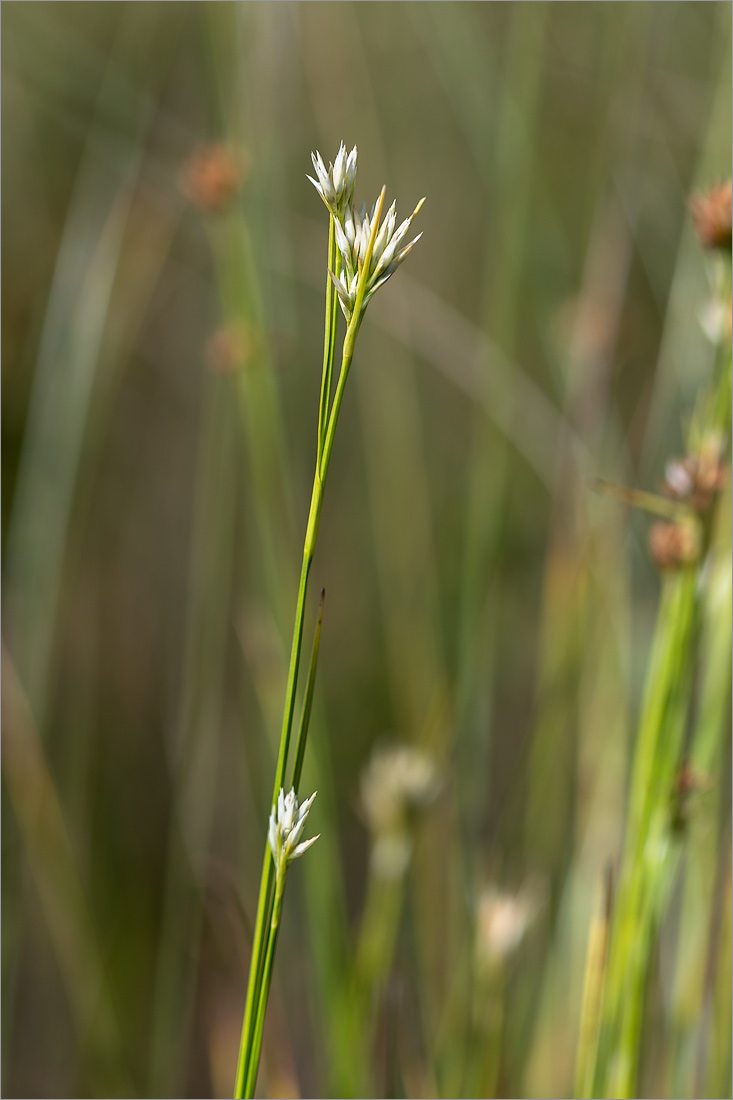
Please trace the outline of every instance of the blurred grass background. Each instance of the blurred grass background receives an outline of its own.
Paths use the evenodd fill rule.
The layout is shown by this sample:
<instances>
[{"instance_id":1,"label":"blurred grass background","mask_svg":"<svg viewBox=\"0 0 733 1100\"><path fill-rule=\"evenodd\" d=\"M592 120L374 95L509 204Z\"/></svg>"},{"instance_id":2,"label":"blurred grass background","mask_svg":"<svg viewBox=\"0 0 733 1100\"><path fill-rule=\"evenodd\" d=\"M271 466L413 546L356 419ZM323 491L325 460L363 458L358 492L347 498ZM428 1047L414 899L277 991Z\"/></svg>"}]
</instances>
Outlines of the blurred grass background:
<instances>
[{"instance_id":1,"label":"blurred grass background","mask_svg":"<svg viewBox=\"0 0 733 1100\"><path fill-rule=\"evenodd\" d=\"M343 411L311 586L327 590L316 703L302 791L319 790L311 821L323 838L291 876L258 1085L263 1095L568 1096L573 1087L586 946L600 880L621 849L630 756L660 585L646 552L647 518L589 490L592 477L658 491L667 458L684 452L686 424L715 355L698 319L710 299L716 266L697 246L686 207L690 193L731 175L731 12L728 3L227 3L7 3L3 5L2 66L2 490L3 609L2 1070L5 1095L231 1095L317 423L327 218L306 177L312 148L332 158L340 140L359 146L358 198L374 199L383 182L404 216L425 193L420 246L368 310ZM702 795L681 843L685 856L652 959L639 1095L730 1096L730 722L713 722L714 796ZM413 858L404 880L367 897L370 841L359 786L374 747L394 741L417 746L436 763L441 792L415 825ZM488 977L476 966L477 904L505 891L506 952ZM682 903L686 866L702 867L704 904ZM353 961L360 942L372 969L367 990L354 992ZM718 689L729 716L729 667Z\"/></svg>"}]
</instances>

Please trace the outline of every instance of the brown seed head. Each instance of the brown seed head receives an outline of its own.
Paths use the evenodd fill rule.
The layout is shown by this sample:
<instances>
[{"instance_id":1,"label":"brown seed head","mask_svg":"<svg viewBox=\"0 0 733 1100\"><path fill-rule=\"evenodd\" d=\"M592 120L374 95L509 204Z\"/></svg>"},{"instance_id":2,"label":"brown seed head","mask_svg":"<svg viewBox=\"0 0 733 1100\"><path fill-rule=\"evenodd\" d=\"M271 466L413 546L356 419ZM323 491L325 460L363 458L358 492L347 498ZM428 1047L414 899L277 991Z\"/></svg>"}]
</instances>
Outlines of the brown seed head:
<instances>
[{"instance_id":1,"label":"brown seed head","mask_svg":"<svg viewBox=\"0 0 733 1100\"><path fill-rule=\"evenodd\" d=\"M245 164L241 155L229 146L217 144L202 147L194 152L184 166L179 178L179 187L184 196L194 205L205 212L218 212L226 208L231 202L240 188L245 176Z\"/></svg>"},{"instance_id":2,"label":"brown seed head","mask_svg":"<svg viewBox=\"0 0 733 1100\"><path fill-rule=\"evenodd\" d=\"M731 180L723 184L713 187L707 192L693 197L690 202L690 210L697 235L702 245L707 248L718 248L730 251L732 236L731 228L732 218L732 189Z\"/></svg>"},{"instance_id":3,"label":"brown seed head","mask_svg":"<svg viewBox=\"0 0 733 1100\"><path fill-rule=\"evenodd\" d=\"M673 570L694 563L699 555L699 537L693 526L673 523L657 522L649 530L649 551L651 559L658 570L663 571Z\"/></svg>"}]
</instances>

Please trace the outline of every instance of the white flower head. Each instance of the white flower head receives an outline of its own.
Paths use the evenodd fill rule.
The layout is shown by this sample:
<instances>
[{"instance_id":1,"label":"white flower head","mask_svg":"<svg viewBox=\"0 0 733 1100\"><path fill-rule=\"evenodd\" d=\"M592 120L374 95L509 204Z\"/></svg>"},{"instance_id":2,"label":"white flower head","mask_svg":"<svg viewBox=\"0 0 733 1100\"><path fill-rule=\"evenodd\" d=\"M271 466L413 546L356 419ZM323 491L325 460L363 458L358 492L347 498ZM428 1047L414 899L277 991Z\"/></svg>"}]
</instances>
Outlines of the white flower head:
<instances>
[{"instance_id":1,"label":"white flower head","mask_svg":"<svg viewBox=\"0 0 733 1100\"><path fill-rule=\"evenodd\" d=\"M279 873L284 871L289 863L300 856L317 840L318 835L299 843L310 808L316 796L316 792L300 805L293 788L286 796L282 787L278 796L277 805L273 806L269 820L268 839L276 867Z\"/></svg>"},{"instance_id":2,"label":"white flower head","mask_svg":"<svg viewBox=\"0 0 733 1100\"><path fill-rule=\"evenodd\" d=\"M331 273L343 313L349 322L355 307L357 288L367 256L369 245L374 229L374 221L378 203L374 204L368 214L365 204L358 212L350 202L345 209L342 217L336 219L336 240L341 259L341 272L339 276ZM418 235L405 246L403 242L414 219L424 203L424 197L417 205L412 214L395 229L396 217L396 203L392 203L377 229L366 279L366 289L362 304L362 311L377 290L387 281L409 253L422 234Z\"/></svg>"},{"instance_id":3,"label":"white flower head","mask_svg":"<svg viewBox=\"0 0 733 1100\"><path fill-rule=\"evenodd\" d=\"M352 199L357 167L357 149L355 145L349 154L342 141L334 163L329 162L328 170L319 152L312 153L311 157L317 179L307 177L313 184L327 207L337 220Z\"/></svg>"}]
</instances>

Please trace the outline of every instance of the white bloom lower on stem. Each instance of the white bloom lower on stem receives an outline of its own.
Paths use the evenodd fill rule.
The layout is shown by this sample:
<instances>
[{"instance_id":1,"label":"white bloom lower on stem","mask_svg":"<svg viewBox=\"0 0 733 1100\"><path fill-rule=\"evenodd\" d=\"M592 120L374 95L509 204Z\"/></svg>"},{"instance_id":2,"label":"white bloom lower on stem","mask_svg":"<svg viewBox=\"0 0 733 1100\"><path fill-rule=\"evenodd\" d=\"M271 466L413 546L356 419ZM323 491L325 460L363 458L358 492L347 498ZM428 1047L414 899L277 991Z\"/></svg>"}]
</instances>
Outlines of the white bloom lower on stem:
<instances>
[{"instance_id":1,"label":"white bloom lower on stem","mask_svg":"<svg viewBox=\"0 0 733 1100\"><path fill-rule=\"evenodd\" d=\"M317 840L318 835L299 843L310 808L316 796L316 792L300 805L293 788L287 795L281 787L276 804L273 808L269 819L268 840L275 864L278 872L284 871L289 863L300 856Z\"/></svg>"}]
</instances>

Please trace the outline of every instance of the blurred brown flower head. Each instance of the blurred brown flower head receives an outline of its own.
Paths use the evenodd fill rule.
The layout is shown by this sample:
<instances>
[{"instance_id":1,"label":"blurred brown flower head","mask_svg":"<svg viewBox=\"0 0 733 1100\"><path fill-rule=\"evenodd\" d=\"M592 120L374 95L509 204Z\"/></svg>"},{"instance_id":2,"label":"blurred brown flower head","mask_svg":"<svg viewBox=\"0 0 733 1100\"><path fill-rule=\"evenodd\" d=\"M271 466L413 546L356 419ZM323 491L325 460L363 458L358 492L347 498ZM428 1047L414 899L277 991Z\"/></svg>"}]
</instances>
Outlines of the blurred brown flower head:
<instances>
[{"instance_id":1,"label":"blurred brown flower head","mask_svg":"<svg viewBox=\"0 0 733 1100\"><path fill-rule=\"evenodd\" d=\"M243 156L230 146L222 144L213 144L196 149L184 166L179 177L179 187L182 193L193 205L206 212L220 212L229 206L239 190L245 178L246 168Z\"/></svg>"},{"instance_id":2,"label":"blurred brown flower head","mask_svg":"<svg viewBox=\"0 0 733 1100\"><path fill-rule=\"evenodd\" d=\"M709 775L693 770L688 760L684 760L677 772L674 779L671 799L672 817L672 827L677 832L682 831L687 826L694 811L697 796L711 790L714 785L713 778Z\"/></svg>"},{"instance_id":3,"label":"blurred brown flower head","mask_svg":"<svg viewBox=\"0 0 733 1100\"><path fill-rule=\"evenodd\" d=\"M649 554L656 568L662 572L674 570L693 563L698 559L700 550L698 530L688 524L657 522L649 530Z\"/></svg>"},{"instance_id":4,"label":"blurred brown flower head","mask_svg":"<svg viewBox=\"0 0 733 1100\"><path fill-rule=\"evenodd\" d=\"M731 228L732 214L732 189L731 180L692 198L689 205L691 214L697 235L702 245L707 248L718 248L730 251L732 236Z\"/></svg>"},{"instance_id":5,"label":"blurred brown flower head","mask_svg":"<svg viewBox=\"0 0 733 1100\"><path fill-rule=\"evenodd\" d=\"M255 329L243 323L231 323L216 330L207 342L205 357L208 368L216 373L226 374L233 373L242 368L257 354L259 343L258 335Z\"/></svg>"}]
</instances>

